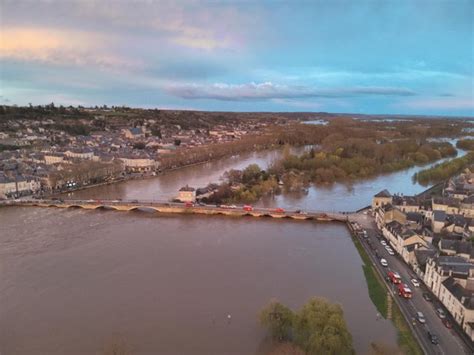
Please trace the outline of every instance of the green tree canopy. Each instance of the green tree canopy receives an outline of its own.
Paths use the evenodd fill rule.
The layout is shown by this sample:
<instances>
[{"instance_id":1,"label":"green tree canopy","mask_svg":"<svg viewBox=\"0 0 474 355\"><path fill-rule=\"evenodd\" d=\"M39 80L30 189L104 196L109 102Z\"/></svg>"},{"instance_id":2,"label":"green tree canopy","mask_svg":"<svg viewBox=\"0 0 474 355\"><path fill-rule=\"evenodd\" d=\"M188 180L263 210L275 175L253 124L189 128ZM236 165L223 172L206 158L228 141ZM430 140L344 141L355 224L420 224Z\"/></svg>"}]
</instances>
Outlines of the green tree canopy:
<instances>
[{"instance_id":1,"label":"green tree canopy","mask_svg":"<svg viewBox=\"0 0 474 355\"><path fill-rule=\"evenodd\" d=\"M260 320L260 323L268 329L273 339L280 341L286 340L290 338L293 321L294 316L292 311L287 307L276 300L272 299L266 307L262 309L259 316Z\"/></svg>"},{"instance_id":2,"label":"green tree canopy","mask_svg":"<svg viewBox=\"0 0 474 355\"><path fill-rule=\"evenodd\" d=\"M290 340L293 344L302 349L308 354L329 354L333 355L348 354L354 354L354 350L352 344L352 337L347 328L344 318L341 306L337 304L333 304L322 298L311 298L299 311L294 313L287 307L273 299L260 313L260 323L268 329L273 339L280 341Z\"/></svg>"}]
</instances>

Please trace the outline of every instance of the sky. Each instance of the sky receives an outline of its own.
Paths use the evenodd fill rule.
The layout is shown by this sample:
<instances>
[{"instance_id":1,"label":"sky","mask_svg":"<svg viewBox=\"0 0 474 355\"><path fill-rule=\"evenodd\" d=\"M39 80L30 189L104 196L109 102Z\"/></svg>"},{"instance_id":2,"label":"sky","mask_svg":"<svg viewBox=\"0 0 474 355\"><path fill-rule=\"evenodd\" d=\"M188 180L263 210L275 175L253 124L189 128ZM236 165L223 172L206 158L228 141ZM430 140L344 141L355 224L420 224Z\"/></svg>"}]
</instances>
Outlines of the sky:
<instances>
[{"instance_id":1,"label":"sky","mask_svg":"<svg viewBox=\"0 0 474 355\"><path fill-rule=\"evenodd\" d=\"M212 1L54 0L0 0L0 104L35 105L53 102L58 105L125 105L133 107L224 111L314 111L378 114L413 114L474 116L474 0L416 0Z\"/></svg>"}]
</instances>

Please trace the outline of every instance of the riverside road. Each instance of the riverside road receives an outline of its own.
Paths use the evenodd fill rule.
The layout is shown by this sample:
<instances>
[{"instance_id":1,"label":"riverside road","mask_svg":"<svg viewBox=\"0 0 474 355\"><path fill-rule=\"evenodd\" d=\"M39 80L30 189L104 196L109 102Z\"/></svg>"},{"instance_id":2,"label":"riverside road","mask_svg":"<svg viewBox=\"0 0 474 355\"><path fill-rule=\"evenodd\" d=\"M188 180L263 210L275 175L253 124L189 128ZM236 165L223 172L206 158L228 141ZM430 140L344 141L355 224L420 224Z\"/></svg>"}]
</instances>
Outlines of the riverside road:
<instances>
[{"instance_id":1,"label":"riverside road","mask_svg":"<svg viewBox=\"0 0 474 355\"><path fill-rule=\"evenodd\" d=\"M402 278L402 282L408 284L412 290L413 294L412 298L408 300L403 299L399 297L394 287L384 279L394 298L398 303L405 318L412 321L412 328L422 347L425 353L430 354L473 354L472 344L467 345L454 328L450 329L446 328L436 313L436 308L438 304L435 297L432 296L433 302L429 302L424 299L422 295L426 292L431 294L427 287L420 281L420 287L415 287L411 284L410 280L417 277L415 274L401 258L396 255L390 256L381 243L378 237L379 233L372 216L368 215L358 214L355 220L368 232L368 239L360 238L362 245L371 259L375 267L381 275L385 276L389 270L398 272ZM439 341L438 345L431 344L427 333L429 330L438 336ZM421 324L416 319L416 312L422 312L426 319L426 324ZM376 250L388 263L388 267L383 267L379 261L375 254ZM367 240L370 240L375 249L368 248ZM456 323L452 321L453 325Z\"/></svg>"}]
</instances>

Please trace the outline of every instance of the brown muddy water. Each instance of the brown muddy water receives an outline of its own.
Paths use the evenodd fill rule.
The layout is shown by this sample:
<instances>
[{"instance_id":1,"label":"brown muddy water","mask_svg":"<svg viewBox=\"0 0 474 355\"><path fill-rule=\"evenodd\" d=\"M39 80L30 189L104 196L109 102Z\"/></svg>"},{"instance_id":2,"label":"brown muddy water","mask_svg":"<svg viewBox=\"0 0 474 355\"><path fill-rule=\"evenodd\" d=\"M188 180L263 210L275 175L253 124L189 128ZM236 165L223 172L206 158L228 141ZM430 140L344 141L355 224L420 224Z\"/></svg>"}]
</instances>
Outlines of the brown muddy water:
<instances>
[{"instance_id":1,"label":"brown muddy water","mask_svg":"<svg viewBox=\"0 0 474 355\"><path fill-rule=\"evenodd\" d=\"M321 296L341 304L358 353L366 353L372 340L395 345L396 333L390 322L378 319L376 310L369 298L359 256L344 225L296 221L262 220L204 216L158 216L140 212L130 213L28 208L2 208L0 214L0 354L98 354L106 343L118 337L126 342L134 354L261 354L265 349L265 332L257 323L257 312L273 297L294 308L299 307L312 296Z\"/></svg>"}]
</instances>

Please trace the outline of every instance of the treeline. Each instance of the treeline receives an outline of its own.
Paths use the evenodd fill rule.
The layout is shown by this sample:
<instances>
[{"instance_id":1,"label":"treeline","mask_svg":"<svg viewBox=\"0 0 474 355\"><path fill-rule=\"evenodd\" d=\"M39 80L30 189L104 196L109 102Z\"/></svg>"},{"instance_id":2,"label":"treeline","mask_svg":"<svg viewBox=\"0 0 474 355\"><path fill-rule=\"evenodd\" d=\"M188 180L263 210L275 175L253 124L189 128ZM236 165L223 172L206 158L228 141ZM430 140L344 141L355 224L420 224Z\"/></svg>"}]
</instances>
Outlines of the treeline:
<instances>
[{"instance_id":1,"label":"treeline","mask_svg":"<svg viewBox=\"0 0 474 355\"><path fill-rule=\"evenodd\" d=\"M474 150L474 139L462 139L457 141L456 146L457 147L461 149L470 151Z\"/></svg>"},{"instance_id":2,"label":"treeline","mask_svg":"<svg viewBox=\"0 0 474 355\"><path fill-rule=\"evenodd\" d=\"M270 134L264 134L260 135L249 135L240 140L223 143L210 144L189 149L181 149L175 152L160 156L160 167L163 169L175 168L179 167L208 161L225 157L225 156L234 155L241 153L271 148L276 146L277 144L275 137Z\"/></svg>"},{"instance_id":3,"label":"treeline","mask_svg":"<svg viewBox=\"0 0 474 355\"><path fill-rule=\"evenodd\" d=\"M59 187L63 185L68 181L72 181L78 183L78 185L95 184L100 183L117 176L124 172L124 166L118 161L113 161L109 163L104 162L85 161L69 165L65 169L52 172L49 176L50 187L53 188Z\"/></svg>"},{"instance_id":4,"label":"treeline","mask_svg":"<svg viewBox=\"0 0 474 355\"><path fill-rule=\"evenodd\" d=\"M414 175L413 179L419 183L425 186L438 183L443 181L461 172L465 169L471 167L474 163L474 152L470 152L462 157L453 159L436 165L430 168L426 169L420 171Z\"/></svg>"},{"instance_id":5,"label":"treeline","mask_svg":"<svg viewBox=\"0 0 474 355\"><path fill-rule=\"evenodd\" d=\"M82 107L64 106L61 105L57 106L53 103L50 104L34 106L30 104L29 106L16 106L0 105L0 121L20 119L39 119L46 118L65 117L73 119L78 119L90 116L93 118L88 112L84 111Z\"/></svg>"},{"instance_id":6,"label":"treeline","mask_svg":"<svg viewBox=\"0 0 474 355\"><path fill-rule=\"evenodd\" d=\"M357 138L348 138L338 134L334 134L325 138L322 142L322 148L314 149L301 155L284 154L282 158L273 163L269 169L270 173L282 178L283 182L293 180L288 183L290 190L292 184L296 183L300 186L308 182L323 183L330 183L349 179L366 178L378 174L392 172L435 161L445 157L456 155L456 149L449 143L422 143L412 139L405 139L394 142L380 142Z\"/></svg>"},{"instance_id":7,"label":"treeline","mask_svg":"<svg viewBox=\"0 0 474 355\"><path fill-rule=\"evenodd\" d=\"M0 152L3 151L9 151L16 150L20 150L22 147L16 145L6 144L0 144Z\"/></svg>"},{"instance_id":8,"label":"treeline","mask_svg":"<svg viewBox=\"0 0 474 355\"><path fill-rule=\"evenodd\" d=\"M259 200L262 196L279 192L279 188L278 181L276 177L263 170L256 164L251 164L243 170L237 170L233 169L224 173L225 182L221 183L210 197L203 199L203 202L216 204L227 203L253 203Z\"/></svg>"},{"instance_id":9,"label":"treeline","mask_svg":"<svg viewBox=\"0 0 474 355\"><path fill-rule=\"evenodd\" d=\"M74 123L76 124L61 124L57 123L55 124L50 126L52 130L53 129L66 132L67 133L74 136L82 135L86 136L90 134L91 130L92 129L88 126L83 124Z\"/></svg>"},{"instance_id":10,"label":"treeline","mask_svg":"<svg viewBox=\"0 0 474 355\"><path fill-rule=\"evenodd\" d=\"M341 306L337 304L333 304L322 298L311 298L301 309L295 312L286 306L275 300L270 301L268 305L261 310L259 317L261 325L267 328L273 340L278 344L291 344L291 354L297 354L303 353L310 354L335 354L342 355L355 353L352 343L352 337L347 327Z\"/></svg>"}]
</instances>

